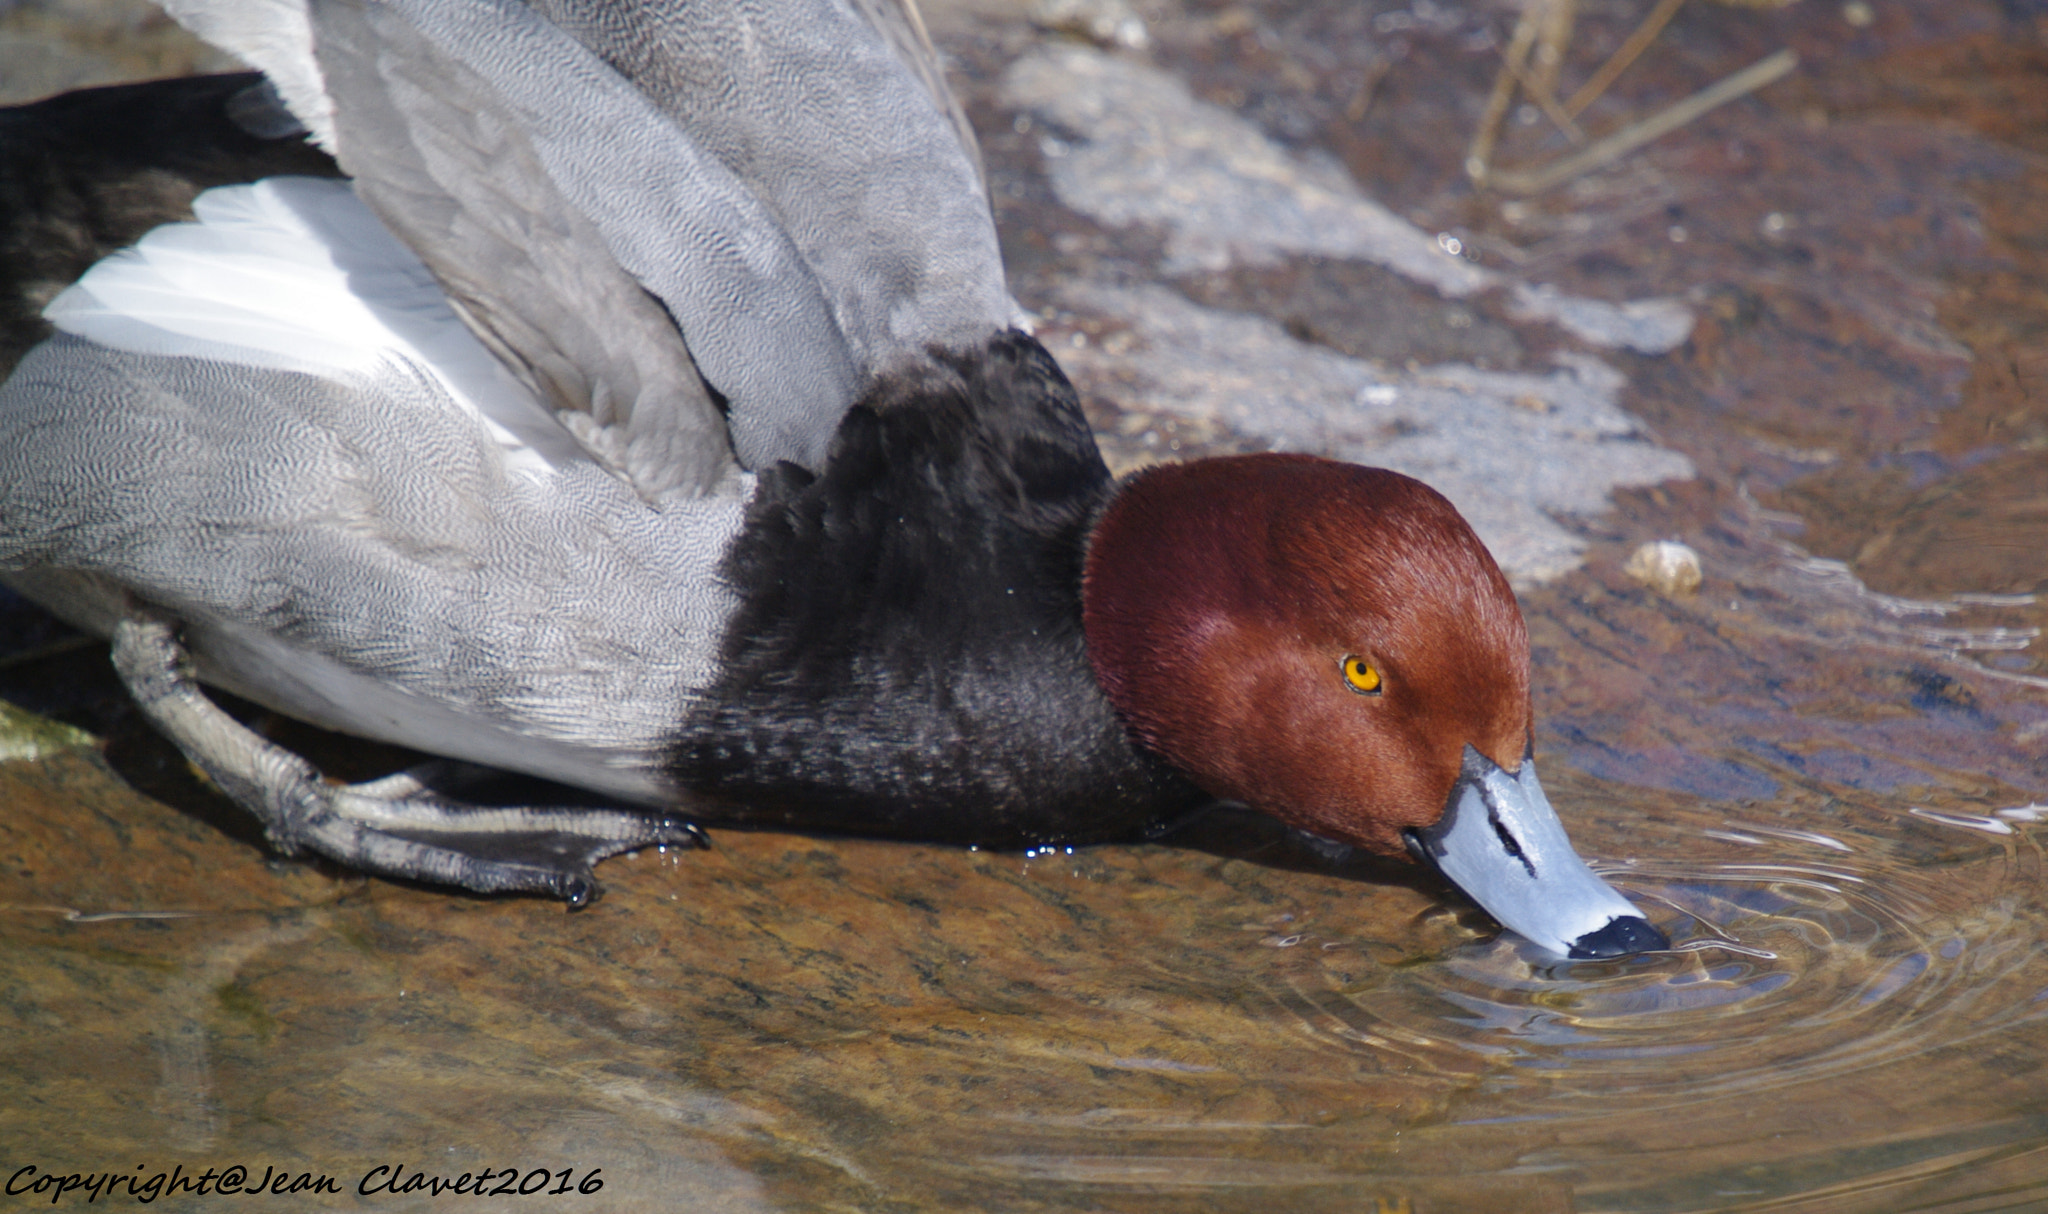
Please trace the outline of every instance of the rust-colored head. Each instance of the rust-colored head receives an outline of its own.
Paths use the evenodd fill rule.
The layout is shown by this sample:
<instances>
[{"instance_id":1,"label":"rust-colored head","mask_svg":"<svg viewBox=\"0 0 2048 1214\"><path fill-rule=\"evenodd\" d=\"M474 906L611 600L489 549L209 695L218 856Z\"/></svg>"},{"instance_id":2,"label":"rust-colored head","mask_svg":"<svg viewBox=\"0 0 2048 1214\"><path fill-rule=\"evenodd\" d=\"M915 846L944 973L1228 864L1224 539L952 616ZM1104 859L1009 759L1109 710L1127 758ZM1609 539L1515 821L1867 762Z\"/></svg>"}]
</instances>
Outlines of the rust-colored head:
<instances>
[{"instance_id":1,"label":"rust-colored head","mask_svg":"<svg viewBox=\"0 0 2048 1214\"><path fill-rule=\"evenodd\" d=\"M1470 527L1441 494L1402 474L1303 456L1277 454L1224 458L1153 469L1134 478L1110 504L1091 537L1084 584L1085 631L1098 680L1138 737L1218 797L1238 800L1301 829L1388 855L1403 855L1402 829L1433 825L1442 813L1468 744L1508 770L1518 767L1531 737L1527 638L1512 590Z\"/></svg>"}]
</instances>

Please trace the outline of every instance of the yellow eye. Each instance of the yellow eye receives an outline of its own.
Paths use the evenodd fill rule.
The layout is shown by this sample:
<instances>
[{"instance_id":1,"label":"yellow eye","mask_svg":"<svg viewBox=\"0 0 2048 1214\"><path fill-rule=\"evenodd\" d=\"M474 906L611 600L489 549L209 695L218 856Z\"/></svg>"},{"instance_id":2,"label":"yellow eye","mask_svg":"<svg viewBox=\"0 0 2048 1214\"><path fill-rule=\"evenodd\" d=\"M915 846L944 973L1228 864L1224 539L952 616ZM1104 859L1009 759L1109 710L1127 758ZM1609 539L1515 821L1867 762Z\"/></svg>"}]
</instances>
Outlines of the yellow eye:
<instances>
[{"instance_id":1,"label":"yellow eye","mask_svg":"<svg viewBox=\"0 0 2048 1214\"><path fill-rule=\"evenodd\" d=\"M1378 695L1382 688L1382 678L1378 670L1367 660L1354 654L1344 657L1342 664L1343 675L1349 687L1357 693L1367 695Z\"/></svg>"}]
</instances>

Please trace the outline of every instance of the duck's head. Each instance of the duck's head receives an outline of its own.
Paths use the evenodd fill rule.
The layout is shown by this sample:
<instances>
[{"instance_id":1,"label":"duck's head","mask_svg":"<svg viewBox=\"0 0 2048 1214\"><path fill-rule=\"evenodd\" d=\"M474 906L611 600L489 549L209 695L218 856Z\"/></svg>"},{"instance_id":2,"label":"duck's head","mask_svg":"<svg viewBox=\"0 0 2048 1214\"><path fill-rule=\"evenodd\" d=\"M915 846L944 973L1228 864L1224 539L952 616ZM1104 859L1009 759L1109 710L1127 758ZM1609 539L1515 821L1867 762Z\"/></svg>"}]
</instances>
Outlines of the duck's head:
<instances>
[{"instance_id":1,"label":"duck's head","mask_svg":"<svg viewBox=\"0 0 2048 1214\"><path fill-rule=\"evenodd\" d=\"M1385 855L1424 858L1509 928L1563 956L1608 957L1668 946L1663 936L1575 855L1534 773L1527 634L1514 595L1493 559L1454 507L1436 491L1402 474L1297 455L1228 457L1156 468L1132 478L1107 507L1090 540L1084 584L1084 628L1098 680L1137 736L1215 796L1244 803L1302 831Z\"/></svg>"}]
</instances>

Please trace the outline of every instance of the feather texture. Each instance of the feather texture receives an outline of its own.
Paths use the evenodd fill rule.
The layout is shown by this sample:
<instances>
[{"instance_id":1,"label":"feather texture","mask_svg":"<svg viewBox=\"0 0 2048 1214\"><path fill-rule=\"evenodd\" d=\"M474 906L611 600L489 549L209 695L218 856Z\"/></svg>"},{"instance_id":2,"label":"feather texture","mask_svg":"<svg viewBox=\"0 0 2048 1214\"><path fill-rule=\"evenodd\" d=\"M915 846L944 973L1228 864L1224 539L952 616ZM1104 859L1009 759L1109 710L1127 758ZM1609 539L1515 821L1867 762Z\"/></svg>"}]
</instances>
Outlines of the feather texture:
<instances>
[{"instance_id":1,"label":"feather texture","mask_svg":"<svg viewBox=\"0 0 2048 1214\"><path fill-rule=\"evenodd\" d=\"M379 377L394 360L432 377L449 398L488 425L512 469L534 476L586 455L535 399L464 327L419 259L389 235L343 181L275 177L256 184L208 191L194 202L196 222L158 227L135 246L103 260L46 308L44 316L61 330L125 352L203 358L354 382Z\"/></svg>"},{"instance_id":2,"label":"feather texture","mask_svg":"<svg viewBox=\"0 0 2048 1214\"><path fill-rule=\"evenodd\" d=\"M403 745L430 739L436 752L652 800L659 795L658 753L678 713L710 679L736 597L716 571L743 518L751 477L734 482L731 493L650 504L616 476L586 460L559 465L543 478L513 473L485 422L409 363L384 363L374 379L320 376L235 362L128 352L63 334L33 349L0 392L0 567L10 583L79 625L103 632L129 595L181 620L204 679L309 722Z\"/></svg>"},{"instance_id":3,"label":"feather texture","mask_svg":"<svg viewBox=\"0 0 2048 1214\"><path fill-rule=\"evenodd\" d=\"M46 311L60 334L29 353L0 392L0 573L79 623L103 629L138 599L178 621L202 677L315 723L618 793L648 801L675 790L660 753L716 679L742 593L725 571L755 488L749 470L787 462L821 470L854 401L934 348L981 349L1015 317L974 152L908 0L721 0L647 7L561 0L178 0L181 19L269 67L291 110L333 146L354 184L283 178L202 194L192 223L163 228L91 271Z\"/></svg>"}]
</instances>

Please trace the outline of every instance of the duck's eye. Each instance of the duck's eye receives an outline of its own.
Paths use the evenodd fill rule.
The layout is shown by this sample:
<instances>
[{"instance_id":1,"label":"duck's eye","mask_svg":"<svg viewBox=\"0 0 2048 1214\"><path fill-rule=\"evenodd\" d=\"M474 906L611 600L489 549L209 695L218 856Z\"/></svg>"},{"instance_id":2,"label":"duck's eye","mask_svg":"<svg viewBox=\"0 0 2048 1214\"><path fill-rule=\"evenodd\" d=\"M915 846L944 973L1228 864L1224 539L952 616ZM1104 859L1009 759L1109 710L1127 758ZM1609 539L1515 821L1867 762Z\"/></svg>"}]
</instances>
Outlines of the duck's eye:
<instances>
[{"instance_id":1,"label":"duck's eye","mask_svg":"<svg viewBox=\"0 0 2048 1214\"><path fill-rule=\"evenodd\" d=\"M1342 671L1348 686L1354 691L1363 695L1378 695L1382 689L1382 678L1378 670L1365 658L1355 655L1347 655L1342 662Z\"/></svg>"}]
</instances>

